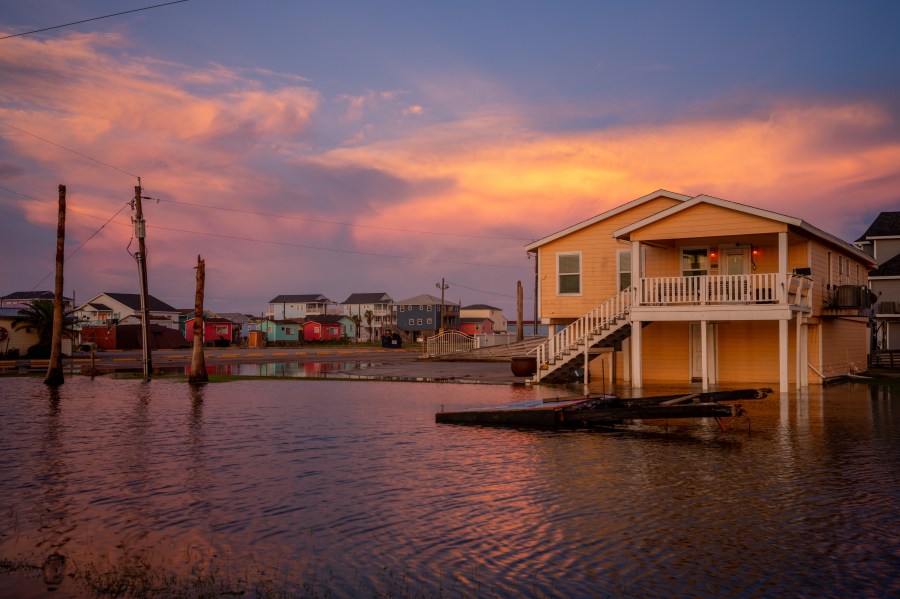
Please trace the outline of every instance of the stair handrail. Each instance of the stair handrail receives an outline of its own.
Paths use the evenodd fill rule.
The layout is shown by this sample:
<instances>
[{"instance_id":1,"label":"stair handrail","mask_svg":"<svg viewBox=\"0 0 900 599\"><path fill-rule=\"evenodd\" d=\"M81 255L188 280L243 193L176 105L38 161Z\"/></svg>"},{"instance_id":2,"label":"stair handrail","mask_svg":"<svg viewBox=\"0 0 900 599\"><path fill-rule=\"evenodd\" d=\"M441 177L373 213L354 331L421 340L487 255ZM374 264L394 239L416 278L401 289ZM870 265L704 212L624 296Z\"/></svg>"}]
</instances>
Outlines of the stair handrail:
<instances>
[{"instance_id":1,"label":"stair handrail","mask_svg":"<svg viewBox=\"0 0 900 599\"><path fill-rule=\"evenodd\" d=\"M552 336L537 348L536 354L539 378L541 366L549 363L577 346L588 337L610 326L615 321L623 318L629 314L633 292L631 288L627 288L609 299Z\"/></svg>"}]
</instances>

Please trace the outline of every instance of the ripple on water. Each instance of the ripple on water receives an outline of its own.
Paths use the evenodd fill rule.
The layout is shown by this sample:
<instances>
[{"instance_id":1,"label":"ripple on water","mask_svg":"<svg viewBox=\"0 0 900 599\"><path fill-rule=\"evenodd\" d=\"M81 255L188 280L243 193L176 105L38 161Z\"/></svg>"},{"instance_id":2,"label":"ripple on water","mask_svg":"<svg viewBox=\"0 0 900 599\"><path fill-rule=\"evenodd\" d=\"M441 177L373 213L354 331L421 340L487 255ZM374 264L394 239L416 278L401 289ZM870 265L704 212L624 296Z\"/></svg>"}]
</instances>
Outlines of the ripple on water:
<instances>
[{"instance_id":1,"label":"ripple on water","mask_svg":"<svg viewBox=\"0 0 900 599\"><path fill-rule=\"evenodd\" d=\"M886 595L899 593L900 533L898 529L900 398L885 392L873 398L866 387L848 386L786 401L774 397L751 405L752 433L740 428L721 434L714 423L703 421L679 424L637 423L612 431L557 432L434 425L435 411L528 400L545 390L498 386L306 381L241 381L192 389L181 382L70 378L54 398L37 379L0 379L0 514L0 558L39 563L52 548L80 564L120 564L134 559L186 577L199 563L250 581L273 577L290 590L326 589L333 596L434 594L555 596L636 595Z\"/></svg>"}]
</instances>

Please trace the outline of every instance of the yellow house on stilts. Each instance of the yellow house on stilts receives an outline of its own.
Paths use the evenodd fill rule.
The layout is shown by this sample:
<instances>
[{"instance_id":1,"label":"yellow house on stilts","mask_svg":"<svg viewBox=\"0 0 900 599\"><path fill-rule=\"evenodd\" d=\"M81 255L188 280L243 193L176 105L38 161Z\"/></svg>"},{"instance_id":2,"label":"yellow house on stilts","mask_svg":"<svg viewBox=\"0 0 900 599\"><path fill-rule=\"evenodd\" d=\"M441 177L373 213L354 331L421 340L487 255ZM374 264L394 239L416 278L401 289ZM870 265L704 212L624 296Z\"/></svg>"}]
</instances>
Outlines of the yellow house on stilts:
<instances>
[{"instance_id":1,"label":"yellow house on stilts","mask_svg":"<svg viewBox=\"0 0 900 599\"><path fill-rule=\"evenodd\" d=\"M705 195L693 197L661 189L527 245L526 250L537 254L540 321L550 327L549 337L537 350L536 382L562 382L582 368L585 382L592 376L625 381L637 389L648 383L702 383L703 388L744 383L777 385L783 393L793 384L799 388L865 369L869 344L868 317L871 297L867 287L867 272L875 266L870 256L801 219Z\"/></svg>"}]
</instances>

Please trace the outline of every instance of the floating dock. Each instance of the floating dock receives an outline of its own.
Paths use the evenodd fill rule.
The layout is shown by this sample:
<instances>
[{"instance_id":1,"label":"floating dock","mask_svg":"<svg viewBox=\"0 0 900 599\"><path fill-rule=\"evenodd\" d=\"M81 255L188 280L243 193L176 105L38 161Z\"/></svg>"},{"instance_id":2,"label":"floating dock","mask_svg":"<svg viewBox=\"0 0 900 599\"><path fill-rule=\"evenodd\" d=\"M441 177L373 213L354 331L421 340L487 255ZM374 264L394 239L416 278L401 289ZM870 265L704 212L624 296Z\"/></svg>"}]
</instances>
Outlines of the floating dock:
<instances>
[{"instance_id":1,"label":"floating dock","mask_svg":"<svg viewBox=\"0 0 900 599\"><path fill-rule=\"evenodd\" d=\"M742 415L744 411L740 404L723 404L718 402L758 399L764 398L773 390L765 388L635 398L621 398L610 395L591 396L547 401L538 400L453 412L438 412L435 417L437 423L503 426L519 426L545 428L581 428L614 424L627 420L691 418L729 418Z\"/></svg>"}]
</instances>

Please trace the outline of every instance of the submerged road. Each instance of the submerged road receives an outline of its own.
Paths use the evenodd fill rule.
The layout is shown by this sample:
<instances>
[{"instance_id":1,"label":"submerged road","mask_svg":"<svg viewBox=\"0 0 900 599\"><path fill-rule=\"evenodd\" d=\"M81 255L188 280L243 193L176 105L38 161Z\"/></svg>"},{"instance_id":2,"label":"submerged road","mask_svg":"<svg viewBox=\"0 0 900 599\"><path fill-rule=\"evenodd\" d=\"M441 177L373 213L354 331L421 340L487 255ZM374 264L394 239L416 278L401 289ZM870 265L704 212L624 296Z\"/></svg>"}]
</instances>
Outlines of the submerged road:
<instances>
[{"instance_id":1,"label":"submerged road","mask_svg":"<svg viewBox=\"0 0 900 599\"><path fill-rule=\"evenodd\" d=\"M503 384L525 383L525 378L513 376L509 362L470 361L441 361L423 358L421 349L387 349L371 347L327 346L323 347L263 348L206 348L205 361L208 366L227 364L304 364L327 363L332 366L327 376L343 375L354 378L381 380L468 382ZM95 352L93 367L102 372L140 371L142 367L142 351L123 351ZM191 349L178 350L158 350L151 353L154 371L170 372L189 367L191 362ZM47 367L48 360L19 359L0 362L0 375L7 374L39 371ZM91 367L91 359L88 353L76 352L73 356L64 359L65 370L73 370Z\"/></svg>"}]
</instances>

